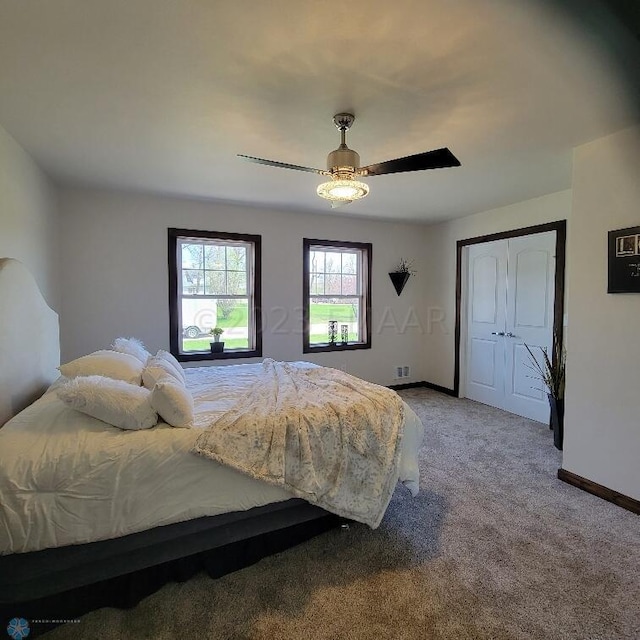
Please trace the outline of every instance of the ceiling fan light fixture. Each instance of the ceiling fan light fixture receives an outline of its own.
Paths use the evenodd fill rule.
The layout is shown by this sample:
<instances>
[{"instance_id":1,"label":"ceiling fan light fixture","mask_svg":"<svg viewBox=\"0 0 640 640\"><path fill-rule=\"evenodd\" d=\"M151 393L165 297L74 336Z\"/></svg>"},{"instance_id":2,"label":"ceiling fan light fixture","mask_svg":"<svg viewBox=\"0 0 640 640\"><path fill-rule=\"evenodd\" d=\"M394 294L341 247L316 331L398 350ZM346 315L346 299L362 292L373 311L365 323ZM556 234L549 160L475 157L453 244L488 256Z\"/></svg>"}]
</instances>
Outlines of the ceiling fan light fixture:
<instances>
[{"instance_id":1,"label":"ceiling fan light fixture","mask_svg":"<svg viewBox=\"0 0 640 640\"><path fill-rule=\"evenodd\" d=\"M331 202L332 208L366 197L369 192L369 186L355 178L410 172L460 166L460 162L447 147L360 167L360 155L346 145L346 133L354 123L355 117L352 113L339 113L334 116L333 121L340 132L341 141L338 148L329 153L327 160L327 170L292 164L239 154L243 159L259 164L275 167L314 173L329 177L329 181L320 184L317 188L317 195Z\"/></svg>"},{"instance_id":2,"label":"ceiling fan light fixture","mask_svg":"<svg viewBox=\"0 0 640 640\"><path fill-rule=\"evenodd\" d=\"M329 181L321 184L317 188L317 195L327 200L341 202L348 202L363 198L369 193L369 188L367 184L353 179L333 179Z\"/></svg>"}]
</instances>

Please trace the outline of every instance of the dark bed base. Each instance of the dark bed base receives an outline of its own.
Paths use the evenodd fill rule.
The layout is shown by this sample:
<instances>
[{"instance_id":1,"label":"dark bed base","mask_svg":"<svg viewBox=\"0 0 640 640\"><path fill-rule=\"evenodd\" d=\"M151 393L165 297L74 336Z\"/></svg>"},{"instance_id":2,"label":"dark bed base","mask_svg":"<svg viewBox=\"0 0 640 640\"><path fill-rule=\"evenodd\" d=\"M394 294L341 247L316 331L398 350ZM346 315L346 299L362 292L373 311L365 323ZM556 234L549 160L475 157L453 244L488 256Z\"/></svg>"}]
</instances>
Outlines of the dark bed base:
<instances>
[{"instance_id":1,"label":"dark bed base","mask_svg":"<svg viewBox=\"0 0 640 640\"><path fill-rule=\"evenodd\" d=\"M0 557L0 634L12 618L21 617L30 621L31 630L30 639L58 626L60 622L33 622L38 621L73 620L90 611L103 607L130 608L171 581L184 582L203 569L211 578L217 578L255 563L263 558L301 543L340 524L341 518L298 499L234 514L226 514L163 527L113 540L37 552Z\"/></svg>"}]
</instances>

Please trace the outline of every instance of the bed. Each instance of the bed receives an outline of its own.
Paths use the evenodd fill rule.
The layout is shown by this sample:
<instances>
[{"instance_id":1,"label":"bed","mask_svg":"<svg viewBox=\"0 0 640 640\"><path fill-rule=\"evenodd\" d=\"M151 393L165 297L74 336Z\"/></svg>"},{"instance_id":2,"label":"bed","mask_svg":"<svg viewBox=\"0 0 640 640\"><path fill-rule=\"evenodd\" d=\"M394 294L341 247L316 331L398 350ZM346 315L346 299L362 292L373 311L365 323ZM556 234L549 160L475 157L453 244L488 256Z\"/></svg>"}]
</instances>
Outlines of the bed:
<instances>
[{"instance_id":1,"label":"bed","mask_svg":"<svg viewBox=\"0 0 640 640\"><path fill-rule=\"evenodd\" d=\"M173 428L161 422L150 430L122 432L66 406L58 397L59 373L58 318L46 304L29 272L17 261L0 259L0 355L0 448L0 604L3 624L16 615L35 619L72 618L99 606L131 606L167 581L184 579L204 568L215 577L300 542L342 522L341 518L284 490L192 453L198 430ZM252 388L261 365L235 365L187 370L187 386L193 391L197 406L211 415L222 414ZM415 494L418 489L417 453L422 437L422 425L407 406L397 476ZM314 366L306 362L292 365L302 370ZM215 395L206 390L213 384Z\"/></svg>"}]
</instances>

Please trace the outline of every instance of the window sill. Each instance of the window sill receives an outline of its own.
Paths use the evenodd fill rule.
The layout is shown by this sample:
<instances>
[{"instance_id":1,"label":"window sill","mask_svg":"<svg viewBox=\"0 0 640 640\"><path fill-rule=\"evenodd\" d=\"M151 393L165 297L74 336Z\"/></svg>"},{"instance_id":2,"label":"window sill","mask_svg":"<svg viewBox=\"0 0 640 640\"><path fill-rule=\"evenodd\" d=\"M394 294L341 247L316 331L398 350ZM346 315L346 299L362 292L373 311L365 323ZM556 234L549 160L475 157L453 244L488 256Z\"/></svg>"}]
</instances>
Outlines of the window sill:
<instances>
[{"instance_id":1,"label":"window sill","mask_svg":"<svg viewBox=\"0 0 640 640\"><path fill-rule=\"evenodd\" d=\"M174 354L178 361L183 362L221 360L262 357L262 349L255 349L253 350L229 350L218 353L206 352L208 351L186 353Z\"/></svg>"},{"instance_id":2,"label":"window sill","mask_svg":"<svg viewBox=\"0 0 640 640\"><path fill-rule=\"evenodd\" d=\"M323 352L344 351L364 349L371 349L371 342L367 343L349 343L345 344L341 343L329 344L330 343L313 345L307 344L303 344L303 353L316 353Z\"/></svg>"}]
</instances>

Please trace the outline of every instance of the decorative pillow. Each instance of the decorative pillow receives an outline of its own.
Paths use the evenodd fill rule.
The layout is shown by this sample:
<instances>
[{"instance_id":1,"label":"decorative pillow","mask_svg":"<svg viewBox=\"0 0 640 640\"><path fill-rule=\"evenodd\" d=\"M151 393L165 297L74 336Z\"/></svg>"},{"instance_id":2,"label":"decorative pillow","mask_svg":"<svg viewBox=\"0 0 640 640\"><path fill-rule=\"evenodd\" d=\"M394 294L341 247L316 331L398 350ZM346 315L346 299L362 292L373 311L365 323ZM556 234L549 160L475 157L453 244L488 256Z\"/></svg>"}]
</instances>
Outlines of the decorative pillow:
<instances>
[{"instance_id":1,"label":"decorative pillow","mask_svg":"<svg viewBox=\"0 0 640 640\"><path fill-rule=\"evenodd\" d=\"M158 417L151 405L151 392L143 387L102 376L80 376L74 378L57 389L57 394L66 405L121 429L130 430L148 429L158 423Z\"/></svg>"},{"instance_id":2,"label":"decorative pillow","mask_svg":"<svg viewBox=\"0 0 640 640\"><path fill-rule=\"evenodd\" d=\"M151 393L151 406L165 422L174 427L183 427L188 428L192 426L194 417L194 402L191 393L182 385L166 377L155 385Z\"/></svg>"},{"instance_id":3,"label":"decorative pillow","mask_svg":"<svg viewBox=\"0 0 640 640\"><path fill-rule=\"evenodd\" d=\"M140 385L143 366L137 358L131 355L108 350L100 350L60 366L59 369L62 375L69 378L80 376L90 376L97 375L127 382L136 385Z\"/></svg>"},{"instance_id":4,"label":"decorative pillow","mask_svg":"<svg viewBox=\"0 0 640 640\"><path fill-rule=\"evenodd\" d=\"M117 352L124 353L135 357L144 365L146 365L148 358L151 357L151 353L147 351L143 344L139 339L131 337L130 338L120 337L113 341L114 342L111 348Z\"/></svg>"},{"instance_id":5,"label":"decorative pillow","mask_svg":"<svg viewBox=\"0 0 640 640\"><path fill-rule=\"evenodd\" d=\"M167 377L181 385L184 386L182 379L173 365L163 359L152 356L148 362L142 373L142 383L147 389L152 390L157 383Z\"/></svg>"},{"instance_id":6,"label":"decorative pillow","mask_svg":"<svg viewBox=\"0 0 640 640\"><path fill-rule=\"evenodd\" d=\"M167 362L174 367L180 378L185 385L186 383L186 376L183 368L179 362L171 353L161 349L157 353L155 357L163 360Z\"/></svg>"}]
</instances>

